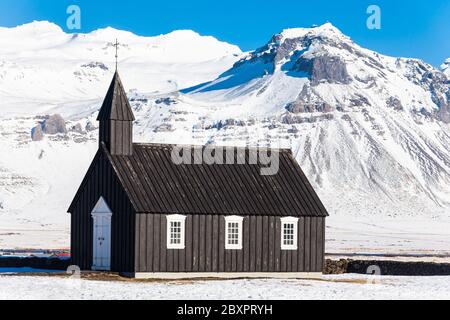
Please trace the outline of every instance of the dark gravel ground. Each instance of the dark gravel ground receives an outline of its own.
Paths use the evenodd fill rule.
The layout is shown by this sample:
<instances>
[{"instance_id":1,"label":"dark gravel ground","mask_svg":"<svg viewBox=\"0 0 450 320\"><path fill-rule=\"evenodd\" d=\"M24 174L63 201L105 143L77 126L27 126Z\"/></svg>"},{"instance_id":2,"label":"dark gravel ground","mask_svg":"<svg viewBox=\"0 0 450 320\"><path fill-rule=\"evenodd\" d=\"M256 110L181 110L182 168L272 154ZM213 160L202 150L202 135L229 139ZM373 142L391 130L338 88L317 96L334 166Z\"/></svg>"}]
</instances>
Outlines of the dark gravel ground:
<instances>
[{"instance_id":1,"label":"dark gravel ground","mask_svg":"<svg viewBox=\"0 0 450 320\"><path fill-rule=\"evenodd\" d=\"M450 264L426 262L409 262L393 261L371 260L353 260L349 259L333 260L328 259L325 264L324 273L327 274L341 274L345 273L368 274L372 274L375 270L380 272L380 275L405 276L439 276L450 275Z\"/></svg>"},{"instance_id":2,"label":"dark gravel ground","mask_svg":"<svg viewBox=\"0 0 450 320\"><path fill-rule=\"evenodd\" d=\"M367 274L371 274L375 270L379 271L381 275L408 276L437 276L450 275L450 264L426 262L407 262L393 261L371 260L359 260L345 259L337 260L327 259L325 263L324 274L342 274L346 273ZM65 273L70 264L70 259L48 258L44 258L32 257L28 258L10 257L4 257L0 259L0 269L32 268L38 270L53 270Z\"/></svg>"}]
</instances>

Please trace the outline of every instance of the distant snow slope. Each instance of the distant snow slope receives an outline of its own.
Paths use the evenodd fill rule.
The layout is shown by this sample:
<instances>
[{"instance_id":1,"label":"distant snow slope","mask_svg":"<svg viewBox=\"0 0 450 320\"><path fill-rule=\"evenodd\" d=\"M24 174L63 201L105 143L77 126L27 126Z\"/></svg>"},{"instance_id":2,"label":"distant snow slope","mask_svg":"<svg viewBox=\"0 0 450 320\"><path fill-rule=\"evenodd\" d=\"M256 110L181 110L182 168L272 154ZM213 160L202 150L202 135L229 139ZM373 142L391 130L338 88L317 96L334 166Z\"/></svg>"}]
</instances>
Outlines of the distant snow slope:
<instances>
[{"instance_id":1,"label":"distant snow slope","mask_svg":"<svg viewBox=\"0 0 450 320\"><path fill-rule=\"evenodd\" d=\"M114 70L112 40L120 39L120 71L137 119L135 126L135 141L146 142L278 146L291 148L330 212L327 248L328 252L381 251L398 252L406 250L422 253L434 251L450 253L450 232L445 227L450 221L450 97L448 80L445 74L420 60L388 57L360 47L329 23L316 28L287 29L273 37L267 44L253 52L243 54L237 47L185 30L158 37L146 38L109 28L84 35L68 35L51 23L38 22L13 29L0 29L0 88L1 105L6 114L0 125L0 145L5 154L0 160L0 246L67 246L68 216L65 212L97 148L96 115ZM30 132L40 116L60 112L67 121L68 134L46 135L43 141L31 142Z\"/></svg>"},{"instance_id":2,"label":"distant snow slope","mask_svg":"<svg viewBox=\"0 0 450 320\"><path fill-rule=\"evenodd\" d=\"M115 50L114 43L117 37L119 41L119 63L123 80L130 89L136 89L141 92L164 93L175 91L181 88L211 79L230 66L241 53L240 49L236 46L221 42L212 37L201 36L195 32L187 30L177 31L156 37L141 37L128 32L109 28L98 30L88 34L67 34L54 24L47 22L36 22L13 28L0 28L0 83L3 114L37 114L69 102L90 100L103 98L115 66L114 60ZM64 113L70 113L72 108L67 108ZM77 108L73 113L79 113L81 108Z\"/></svg>"}]
</instances>

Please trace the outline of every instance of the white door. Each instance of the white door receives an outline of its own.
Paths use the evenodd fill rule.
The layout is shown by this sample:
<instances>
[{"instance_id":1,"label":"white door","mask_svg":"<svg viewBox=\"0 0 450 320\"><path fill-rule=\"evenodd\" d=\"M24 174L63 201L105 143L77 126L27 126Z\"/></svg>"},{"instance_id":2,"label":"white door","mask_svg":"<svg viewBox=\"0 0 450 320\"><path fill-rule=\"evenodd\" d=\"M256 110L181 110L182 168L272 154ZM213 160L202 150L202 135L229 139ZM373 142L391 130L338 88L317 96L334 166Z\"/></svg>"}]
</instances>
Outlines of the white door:
<instances>
[{"instance_id":1,"label":"white door","mask_svg":"<svg viewBox=\"0 0 450 320\"><path fill-rule=\"evenodd\" d=\"M111 229L112 213L105 201L102 197L101 197L94 209L92 213L93 223L93 261L92 270L107 271L111 270Z\"/></svg>"}]
</instances>

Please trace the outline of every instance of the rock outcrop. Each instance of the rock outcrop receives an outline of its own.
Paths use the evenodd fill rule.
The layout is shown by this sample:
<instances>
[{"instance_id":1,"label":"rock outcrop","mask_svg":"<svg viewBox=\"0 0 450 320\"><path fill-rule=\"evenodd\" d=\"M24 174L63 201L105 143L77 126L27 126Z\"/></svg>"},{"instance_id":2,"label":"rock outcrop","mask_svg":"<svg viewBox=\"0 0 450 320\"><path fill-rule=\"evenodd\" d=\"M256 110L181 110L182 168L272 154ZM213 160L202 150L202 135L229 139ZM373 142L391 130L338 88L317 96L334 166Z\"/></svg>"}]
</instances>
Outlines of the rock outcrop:
<instances>
[{"instance_id":1,"label":"rock outcrop","mask_svg":"<svg viewBox=\"0 0 450 320\"><path fill-rule=\"evenodd\" d=\"M89 132L97 130L97 127L93 124L91 123L93 122L88 121L85 128L86 131Z\"/></svg>"},{"instance_id":2,"label":"rock outcrop","mask_svg":"<svg viewBox=\"0 0 450 320\"><path fill-rule=\"evenodd\" d=\"M65 122L61 115L57 114L50 116L42 123L42 128L44 133L47 134L51 135L58 134L66 134L67 130Z\"/></svg>"},{"instance_id":3,"label":"rock outcrop","mask_svg":"<svg viewBox=\"0 0 450 320\"><path fill-rule=\"evenodd\" d=\"M31 134L32 140L36 142L38 141L42 141L44 137L44 133L43 133L41 124L39 124L31 130Z\"/></svg>"},{"instance_id":4,"label":"rock outcrop","mask_svg":"<svg viewBox=\"0 0 450 320\"><path fill-rule=\"evenodd\" d=\"M403 106L401 102L398 98L394 97L390 97L386 102L386 106L395 110L400 111L404 110Z\"/></svg>"},{"instance_id":5,"label":"rock outcrop","mask_svg":"<svg viewBox=\"0 0 450 320\"><path fill-rule=\"evenodd\" d=\"M288 104L286 108L289 112L297 114L298 113L324 112L325 113L330 112L334 109L316 94L312 88L308 85L305 85L299 95L295 101Z\"/></svg>"},{"instance_id":6,"label":"rock outcrop","mask_svg":"<svg viewBox=\"0 0 450 320\"><path fill-rule=\"evenodd\" d=\"M316 86L322 82L332 83L337 84L349 84L351 81L351 77L349 76L345 62L339 57L336 57L327 55L324 55L316 57L310 59L301 57L295 64L293 68L293 71L305 72L309 75L312 85Z\"/></svg>"},{"instance_id":7,"label":"rock outcrop","mask_svg":"<svg viewBox=\"0 0 450 320\"><path fill-rule=\"evenodd\" d=\"M75 132L81 134L83 133L83 129L80 123L77 123L77 124L71 127L70 130L70 131Z\"/></svg>"},{"instance_id":8,"label":"rock outcrop","mask_svg":"<svg viewBox=\"0 0 450 320\"><path fill-rule=\"evenodd\" d=\"M31 131L31 136L33 141L42 141L45 135L67 134L67 130L65 121L60 114L56 114L51 116L47 116L43 118L44 120L39 122Z\"/></svg>"}]
</instances>

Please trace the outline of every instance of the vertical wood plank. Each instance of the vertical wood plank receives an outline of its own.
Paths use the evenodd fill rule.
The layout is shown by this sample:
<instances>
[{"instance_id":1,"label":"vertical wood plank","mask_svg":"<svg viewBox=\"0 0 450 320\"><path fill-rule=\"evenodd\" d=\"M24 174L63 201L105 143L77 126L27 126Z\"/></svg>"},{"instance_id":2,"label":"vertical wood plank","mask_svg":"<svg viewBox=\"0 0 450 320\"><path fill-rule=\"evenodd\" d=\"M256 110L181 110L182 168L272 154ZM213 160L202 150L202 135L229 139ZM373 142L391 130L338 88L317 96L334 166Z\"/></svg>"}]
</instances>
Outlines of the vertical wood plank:
<instances>
[{"instance_id":1,"label":"vertical wood plank","mask_svg":"<svg viewBox=\"0 0 450 320\"><path fill-rule=\"evenodd\" d=\"M132 234L132 235L128 237L128 247L127 251L132 254L127 254L130 256L129 263L125 269L124 268L125 272L131 272L135 271L135 267L134 262L135 259L133 250L135 246L136 241L135 240L135 234ZM131 227L136 225L136 216L134 213L133 209L127 204L126 203L127 211L127 218L130 222ZM146 258L147 269L149 263L148 259ZM148 245L147 243L147 247L148 249Z\"/></svg>"},{"instance_id":2,"label":"vertical wood plank","mask_svg":"<svg viewBox=\"0 0 450 320\"><path fill-rule=\"evenodd\" d=\"M304 272L305 270L305 223L305 219L304 217L300 217L299 221L298 232L298 271L300 272Z\"/></svg>"},{"instance_id":3,"label":"vertical wood plank","mask_svg":"<svg viewBox=\"0 0 450 320\"><path fill-rule=\"evenodd\" d=\"M92 240L88 239L88 232L87 227L91 228L89 221L86 218L90 209L88 204L89 202L89 194L90 190L89 183L86 187L86 193L83 198L84 203L83 204L83 212L80 218L81 223L83 227L81 229L81 233L80 235L83 240L82 244L83 248L82 257L83 265L87 265L89 264L88 260L92 260L93 259L89 256L89 247L93 246ZM92 219L91 217L88 218Z\"/></svg>"},{"instance_id":4,"label":"vertical wood plank","mask_svg":"<svg viewBox=\"0 0 450 320\"><path fill-rule=\"evenodd\" d=\"M139 218L137 220L139 227L139 234L138 236L140 244L139 243L139 248L138 252L139 256L139 269L141 272L145 272L147 268L146 260L147 244L147 231L146 233L147 225L147 215L145 214L140 214L135 218Z\"/></svg>"},{"instance_id":5,"label":"vertical wood plank","mask_svg":"<svg viewBox=\"0 0 450 320\"><path fill-rule=\"evenodd\" d=\"M257 234L256 236L257 230L257 226L256 217L251 215L250 220L250 244L249 248L250 252L250 272L256 272L256 244Z\"/></svg>"},{"instance_id":6,"label":"vertical wood plank","mask_svg":"<svg viewBox=\"0 0 450 320\"><path fill-rule=\"evenodd\" d=\"M305 217L305 231L304 235L305 239L305 272L311 272L311 240L310 236L311 232L311 218L309 217Z\"/></svg>"},{"instance_id":7,"label":"vertical wood plank","mask_svg":"<svg viewBox=\"0 0 450 320\"><path fill-rule=\"evenodd\" d=\"M232 272L232 251L230 250L225 249L225 272ZM226 242L226 239L225 240Z\"/></svg>"},{"instance_id":8,"label":"vertical wood plank","mask_svg":"<svg viewBox=\"0 0 450 320\"><path fill-rule=\"evenodd\" d=\"M160 215L160 266L161 272L167 272L167 222L166 215Z\"/></svg>"},{"instance_id":9,"label":"vertical wood plank","mask_svg":"<svg viewBox=\"0 0 450 320\"><path fill-rule=\"evenodd\" d=\"M199 239L200 225L199 216L194 214L193 219L193 244L192 265L192 271L197 272L199 272L199 243L200 245Z\"/></svg>"},{"instance_id":10,"label":"vertical wood plank","mask_svg":"<svg viewBox=\"0 0 450 320\"><path fill-rule=\"evenodd\" d=\"M256 240L255 238L256 246L256 271L261 273L262 269L262 254L263 234L262 236L263 230L263 220L262 216L257 216L256 219Z\"/></svg>"},{"instance_id":11,"label":"vertical wood plank","mask_svg":"<svg viewBox=\"0 0 450 320\"><path fill-rule=\"evenodd\" d=\"M212 270L212 245L213 241L212 240L212 232L213 234L212 227L212 215L207 215L205 218L205 271L207 272L211 272Z\"/></svg>"},{"instance_id":12,"label":"vertical wood plank","mask_svg":"<svg viewBox=\"0 0 450 320\"><path fill-rule=\"evenodd\" d=\"M316 217L312 217L311 220L311 236L310 234L311 240L311 272L317 272L317 226L317 222L318 218Z\"/></svg>"},{"instance_id":13,"label":"vertical wood plank","mask_svg":"<svg viewBox=\"0 0 450 320\"><path fill-rule=\"evenodd\" d=\"M249 272L250 270L249 263L250 265L250 220L250 216L246 216L243 222L243 272Z\"/></svg>"},{"instance_id":14,"label":"vertical wood plank","mask_svg":"<svg viewBox=\"0 0 450 320\"><path fill-rule=\"evenodd\" d=\"M230 251L231 259L231 272L236 272L237 270L237 259L238 251L240 250L228 250Z\"/></svg>"},{"instance_id":15,"label":"vertical wood plank","mask_svg":"<svg viewBox=\"0 0 450 320\"><path fill-rule=\"evenodd\" d=\"M285 250L281 250L281 254L280 261L281 262L280 269L281 272L287 272L287 251Z\"/></svg>"},{"instance_id":16,"label":"vertical wood plank","mask_svg":"<svg viewBox=\"0 0 450 320\"><path fill-rule=\"evenodd\" d=\"M323 217L322 234L323 234L322 239L322 254L323 252L322 259L322 270L324 270L325 266L326 247L326 217Z\"/></svg>"},{"instance_id":17,"label":"vertical wood plank","mask_svg":"<svg viewBox=\"0 0 450 320\"><path fill-rule=\"evenodd\" d=\"M220 216L219 219L219 257L218 255L219 261L219 272L224 272L225 270L225 220L224 216Z\"/></svg>"},{"instance_id":18,"label":"vertical wood plank","mask_svg":"<svg viewBox=\"0 0 450 320\"><path fill-rule=\"evenodd\" d=\"M174 249L167 249L166 254L166 272L174 272L174 256L178 250Z\"/></svg>"},{"instance_id":19,"label":"vertical wood plank","mask_svg":"<svg viewBox=\"0 0 450 320\"><path fill-rule=\"evenodd\" d=\"M177 250L173 250L173 259L172 272L179 272L179 256L183 250L181 249Z\"/></svg>"},{"instance_id":20,"label":"vertical wood plank","mask_svg":"<svg viewBox=\"0 0 450 320\"><path fill-rule=\"evenodd\" d=\"M316 264L317 266L317 270L323 271L323 256L324 258L323 251L323 224L324 218L320 217L316 219L318 219L317 234L317 260Z\"/></svg>"},{"instance_id":21,"label":"vertical wood plank","mask_svg":"<svg viewBox=\"0 0 450 320\"><path fill-rule=\"evenodd\" d=\"M212 218L212 241L211 245L212 249L212 259L211 263L212 265L212 269L211 267L212 272L218 272L219 270L218 265L219 245L219 217L215 214Z\"/></svg>"},{"instance_id":22,"label":"vertical wood plank","mask_svg":"<svg viewBox=\"0 0 450 320\"><path fill-rule=\"evenodd\" d=\"M153 240L154 245L153 254L153 272L161 272L160 262L161 258L160 249L161 236L160 232L161 226L161 215L154 215L154 233L153 237L154 241Z\"/></svg>"},{"instance_id":23,"label":"vertical wood plank","mask_svg":"<svg viewBox=\"0 0 450 320\"><path fill-rule=\"evenodd\" d=\"M186 245L185 264L185 268L184 268L186 272L189 272L193 270L192 266L193 264L193 217L194 216L190 215L186 217L186 231L185 235Z\"/></svg>"},{"instance_id":24,"label":"vertical wood plank","mask_svg":"<svg viewBox=\"0 0 450 320\"><path fill-rule=\"evenodd\" d=\"M147 235L147 242L148 240L147 246L147 250L146 254L147 258L147 268L146 272L153 272L153 246L154 237L153 239L154 230L153 232L154 222L154 215L148 215L147 220L147 231L146 229Z\"/></svg>"},{"instance_id":25,"label":"vertical wood plank","mask_svg":"<svg viewBox=\"0 0 450 320\"><path fill-rule=\"evenodd\" d=\"M294 250L289 250L285 253L287 253L286 266L286 271L288 272L292 272L292 263L294 252L297 252Z\"/></svg>"},{"instance_id":26,"label":"vertical wood plank","mask_svg":"<svg viewBox=\"0 0 450 320\"><path fill-rule=\"evenodd\" d=\"M206 216L204 215L200 215L200 219L199 240L199 271L201 272L205 272L206 270L206 252L205 248L206 220Z\"/></svg>"},{"instance_id":27,"label":"vertical wood plank","mask_svg":"<svg viewBox=\"0 0 450 320\"><path fill-rule=\"evenodd\" d=\"M263 252L262 261L262 272L266 272L270 271L269 266L269 250L270 252L269 245L269 238L270 228L269 217L265 216L261 218L263 218L262 225L262 234L263 238L262 245L262 254Z\"/></svg>"},{"instance_id":28,"label":"vertical wood plank","mask_svg":"<svg viewBox=\"0 0 450 320\"><path fill-rule=\"evenodd\" d=\"M281 221L279 217L275 217L275 249L274 253L275 261L275 271L280 273L281 269Z\"/></svg>"},{"instance_id":29,"label":"vertical wood plank","mask_svg":"<svg viewBox=\"0 0 450 320\"><path fill-rule=\"evenodd\" d=\"M108 138L108 142L110 142L110 152L111 154L115 154L116 152L116 134L115 121L111 120L108 124L109 126L109 130L110 134Z\"/></svg>"},{"instance_id":30,"label":"vertical wood plank","mask_svg":"<svg viewBox=\"0 0 450 320\"><path fill-rule=\"evenodd\" d=\"M131 229L130 223L126 217L125 213L126 209L125 203L122 201L120 201L120 216L122 221L121 226L123 226L124 230L129 230L126 232L121 232L121 236L122 242L125 246L122 245L122 253L123 257L121 265L122 268L126 268L127 265L130 264L130 254L129 256L130 251L128 251L127 244L127 239Z\"/></svg>"},{"instance_id":31,"label":"vertical wood plank","mask_svg":"<svg viewBox=\"0 0 450 320\"><path fill-rule=\"evenodd\" d=\"M269 250L268 263L268 268L271 272L275 270L275 261L274 257L275 243L275 231L276 233L275 226L275 217L270 216L272 217L269 217L269 228L268 232L269 244L268 252Z\"/></svg>"}]
</instances>

